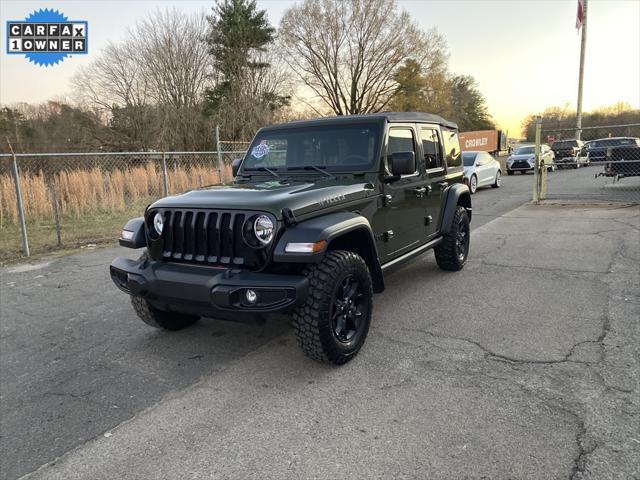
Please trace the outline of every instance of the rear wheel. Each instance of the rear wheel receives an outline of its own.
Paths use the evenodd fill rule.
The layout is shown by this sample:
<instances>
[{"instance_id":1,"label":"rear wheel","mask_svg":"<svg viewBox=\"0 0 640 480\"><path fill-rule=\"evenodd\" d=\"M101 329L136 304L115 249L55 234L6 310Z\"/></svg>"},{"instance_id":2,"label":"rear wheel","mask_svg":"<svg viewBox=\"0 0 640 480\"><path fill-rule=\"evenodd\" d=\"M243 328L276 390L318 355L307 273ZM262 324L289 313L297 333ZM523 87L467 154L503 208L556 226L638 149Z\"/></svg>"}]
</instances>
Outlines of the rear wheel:
<instances>
[{"instance_id":1,"label":"rear wheel","mask_svg":"<svg viewBox=\"0 0 640 480\"><path fill-rule=\"evenodd\" d=\"M132 296L131 301L134 309L139 318L145 323L150 326L157 328L173 331L179 330L187 327L195 323L200 318L196 316L159 310L154 307L141 297Z\"/></svg>"},{"instance_id":2,"label":"rear wheel","mask_svg":"<svg viewBox=\"0 0 640 480\"><path fill-rule=\"evenodd\" d=\"M444 233L443 240L434 250L436 261L439 267L444 270L451 271L458 271L463 268L467 260L470 244L470 227L468 215L466 210L463 206L458 206L451 224L448 231Z\"/></svg>"},{"instance_id":3,"label":"rear wheel","mask_svg":"<svg viewBox=\"0 0 640 480\"><path fill-rule=\"evenodd\" d=\"M305 303L293 311L293 324L298 342L304 353L312 359L337 365L346 363L355 357L364 343L368 332L371 319L373 294L371 277L367 265L361 257L352 251L329 251L320 263L307 266L304 272L309 280L309 294Z\"/></svg>"}]
</instances>

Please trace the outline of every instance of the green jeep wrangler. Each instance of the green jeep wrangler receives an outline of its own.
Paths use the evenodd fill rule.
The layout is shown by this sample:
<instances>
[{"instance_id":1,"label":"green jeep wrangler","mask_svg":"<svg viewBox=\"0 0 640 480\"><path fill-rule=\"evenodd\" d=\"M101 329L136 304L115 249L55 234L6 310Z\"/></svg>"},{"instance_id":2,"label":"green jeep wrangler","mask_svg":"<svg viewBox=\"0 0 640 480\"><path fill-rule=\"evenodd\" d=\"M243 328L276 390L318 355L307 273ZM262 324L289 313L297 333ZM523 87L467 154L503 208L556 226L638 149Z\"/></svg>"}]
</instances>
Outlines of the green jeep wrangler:
<instances>
[{"instance_id":1,"label":"green jeep wrangler","mask_svg":"<svg viewBox=\"0 0 640 480\"><path fill-rule=\"evenodd\" d=\"M301 350L312 359L344 365L360 351L369 330L373 307L373 294L385 289L385 273L432 248L439 268L453 272L462 269L467 259L470 239L471 200L468 188L463 183L463 170L456 124L427 113L387 113L316 119L271 126L259 130L244 158L233 162L234 184L225 186L209 187L158 200L147 208L143 217L131 220L125 226L118 243L128 248L147 248L138 261L118 257L111 263L110 274L116 286L131 296L135 312L148 325L173 331L189 326L202 316L232 319L289 311Z\"/></svg>"}]
</instances>

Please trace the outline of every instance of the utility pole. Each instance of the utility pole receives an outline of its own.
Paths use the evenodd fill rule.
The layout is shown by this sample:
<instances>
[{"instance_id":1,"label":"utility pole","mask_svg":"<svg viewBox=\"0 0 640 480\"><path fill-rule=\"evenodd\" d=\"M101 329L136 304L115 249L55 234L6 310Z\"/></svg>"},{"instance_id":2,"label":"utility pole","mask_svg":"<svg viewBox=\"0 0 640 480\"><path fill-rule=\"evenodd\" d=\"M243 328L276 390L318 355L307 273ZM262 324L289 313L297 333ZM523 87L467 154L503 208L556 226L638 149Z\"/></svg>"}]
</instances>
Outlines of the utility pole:
<instances>
[{"instance_id":1,"label":"utility pole","mask_svg":"<svg viewBox=\"0 0 640 480\"><path fill-rule=\"evenodd\" d=\"M583 0L582 15L583 17L581 27L582 28L581 37L580 63L579 68L578 93L577 104L576 127L576 139L581 139L582 125L582 108L583 86L584 65L587 33L587 18L588 8L587 6L588 0Z\"/></svg>"}]
</instances>

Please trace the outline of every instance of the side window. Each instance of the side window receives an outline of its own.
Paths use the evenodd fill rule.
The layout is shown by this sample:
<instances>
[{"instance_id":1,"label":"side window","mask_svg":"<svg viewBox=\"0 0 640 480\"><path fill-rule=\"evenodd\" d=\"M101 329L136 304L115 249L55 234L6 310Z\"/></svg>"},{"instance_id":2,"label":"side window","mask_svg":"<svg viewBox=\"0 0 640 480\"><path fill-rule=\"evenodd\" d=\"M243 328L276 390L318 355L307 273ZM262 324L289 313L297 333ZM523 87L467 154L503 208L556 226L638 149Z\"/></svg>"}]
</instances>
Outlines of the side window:
<instances>
[{"instance_id":1,"label":"side window","mask_svg":"<svg viewBox=\"0 0 640 480\"><path fill-rule=\"evenodd\" d=\"M443 167L442 156L440 150L440 144L437 129L420 128L420 135L422 143L426 169L433 169Z\"/></svg>"},{"instance_id":2,"label":"side window","mask_svg":"<svg viewBox=\"0 0 640 480\"><path fill-rule=\"evenodd\" d=\"M415 143L413 130L409 128L392 128L389 132L386 160L385 164L388 172L390 172L390 163L392 153L405 152L415 152Z\"/></svg>"},{"instance_id":3,"label":"side window","mask_svg":"<svg viewBox=\"0 0 640 480\"><path fill-rule=\"evenodd\" d=\"M446 162L448 167L458 167L462 165L461 151L457 133L456 131L443 128L442 130L443 134L443 143L445 151Z\"/></svg>"}]
</instances>

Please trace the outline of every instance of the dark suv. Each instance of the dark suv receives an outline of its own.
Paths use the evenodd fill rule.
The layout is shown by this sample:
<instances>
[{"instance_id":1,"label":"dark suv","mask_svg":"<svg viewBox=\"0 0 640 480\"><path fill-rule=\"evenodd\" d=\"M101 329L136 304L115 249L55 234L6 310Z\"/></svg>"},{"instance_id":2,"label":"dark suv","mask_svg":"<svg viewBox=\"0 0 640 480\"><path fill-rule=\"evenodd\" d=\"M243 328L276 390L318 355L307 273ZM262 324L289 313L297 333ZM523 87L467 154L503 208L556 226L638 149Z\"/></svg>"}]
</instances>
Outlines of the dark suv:
<instances>
[{"instance_id":1,"label":"dark suv","mask_svg":"<svg viewBox=\"0 0 640 480\"><path fill-rule=\"evenodd\" d=\"M558 140L553 143L551 147L554 153L555 161L556 165L560 168L568 167L576 169L584 165L588 165L588 159L584 147L584 142L576 139L569 139L565 140Z\"/></svg>"},{"instance_id":2,"label":"dark suv","mask_svg":"<svg viewBox=\"0 0 640 480\"><path fill-rule=\"evenodd\" d=\"M607 160L607 150L614 147L626 146L627 147L635 147L640 146L640 140L636 137L612 137L608 138L605 138L594 140L587 142L587 152L590 162L603 162Z\"/></svg>"},{"instance_id":3,"label":"dark suv","mask_svg":"<svg viewBox=\"0 0 640 480\"><path fill-rule=\"evenodd\" d=\"M422 113L391 113L336 117L271 126L259 130L244 158L233 162L234 184L201 189L159 200L147 208L143 217L128 221L119 240L124 247L147 249L138 261L118 257L111 263L110 274L116 286L131 296L134 310L146 324L173 331L190 325L202 316L234 319L289 311L301 348L311 358L341 365L354 357L365 341L372 315L374 292L383 292L387 271L433 248L437 263L443 270L460 271L467 260L470 238L471 200L468 188L463 184L463 169L456 125L434 115Z\"/></svg>"}]
</instances>

